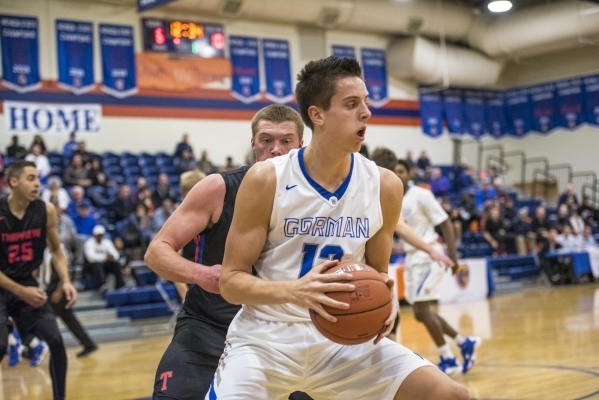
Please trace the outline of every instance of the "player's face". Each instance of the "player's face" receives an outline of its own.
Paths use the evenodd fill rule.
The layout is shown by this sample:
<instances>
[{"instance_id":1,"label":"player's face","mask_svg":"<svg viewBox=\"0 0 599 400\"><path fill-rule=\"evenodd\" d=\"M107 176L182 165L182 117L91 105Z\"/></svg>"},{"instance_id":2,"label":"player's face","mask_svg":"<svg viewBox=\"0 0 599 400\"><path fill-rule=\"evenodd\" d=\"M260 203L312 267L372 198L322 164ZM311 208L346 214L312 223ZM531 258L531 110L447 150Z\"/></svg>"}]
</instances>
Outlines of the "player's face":
<instances>
[{"instance_id":1,"label":"player's face","mask_svg":"<svg viewBox=\"0 0 599 400\"><path fill-rule=\"evenodd\" d=\"M325 131L335 132L339 139L338 146L350 152L358 152L365 138L367 121L371 115L368 105L368 93L365 85L362 79L358 77L348 77L337 80L335 93L331 99L329 110L323 112L323 127Z\"/></svg>"},{"instance_id":2,"label":"player's face","mask_svg":"<svg viewBox=\"0 0 599 400\"><path fill-rule=\"evenodd\" d=\"M11 183L13 192L18 193L18 195L23 197L30 201L32 201L37 198L40 185L39 177L37 169L34 167L28 166L23 169L21 174L18 179L12 178Z\"/></svg>"},{"instance_id":3,"label":"player's face","mask_svg":"<svg viewBox=\"0 0 599 400\"><path fill-rule=\"evenodd\" d=\"M395 174L399 177L402 182L404 186L404 188L407 188L407 184L410 179L410 172L407 171L406 167L401 164L397 164L394 169Z\"/></svg>"},{"instance_id":4,"label":"player's face","mask_svg":"<svg viewBox=\"0 0 599 400\"><path fill-rule=\"evenodd\" d=\"M254 150L257 161L263 161L277 156L284 155L293 149L299 149L302 145L304 141L300 141L295 123L291 121L287 121L280 123L275 123L270 121L262 120L258 122L255 136L251 140L252 149Z\"/></svg>"}]
</instances>

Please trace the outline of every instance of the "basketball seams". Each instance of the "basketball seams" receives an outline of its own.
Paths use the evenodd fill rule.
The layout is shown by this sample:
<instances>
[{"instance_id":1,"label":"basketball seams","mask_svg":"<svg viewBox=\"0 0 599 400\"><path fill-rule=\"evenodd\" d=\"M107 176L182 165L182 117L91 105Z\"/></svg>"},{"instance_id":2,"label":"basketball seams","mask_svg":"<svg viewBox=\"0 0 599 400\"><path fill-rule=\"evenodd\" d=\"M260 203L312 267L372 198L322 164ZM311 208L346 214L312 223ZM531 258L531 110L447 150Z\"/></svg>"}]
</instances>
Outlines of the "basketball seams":
<instances>
[{"instance_id":1,"label":"basketball seams","mask_svg":"<svg viewBox=\"0 0 599 400\"><path fill-rule=\"evenodd\" d=\"M373 311L379 310L381 308L385 307L391 303L391 300L388 301L388 302L378 307L365 310L353 313L341 314L333 314L329 312L330 315L338 317L343 316L349 316L361 314L366 313Z\"/></svg>"}]
</instances>

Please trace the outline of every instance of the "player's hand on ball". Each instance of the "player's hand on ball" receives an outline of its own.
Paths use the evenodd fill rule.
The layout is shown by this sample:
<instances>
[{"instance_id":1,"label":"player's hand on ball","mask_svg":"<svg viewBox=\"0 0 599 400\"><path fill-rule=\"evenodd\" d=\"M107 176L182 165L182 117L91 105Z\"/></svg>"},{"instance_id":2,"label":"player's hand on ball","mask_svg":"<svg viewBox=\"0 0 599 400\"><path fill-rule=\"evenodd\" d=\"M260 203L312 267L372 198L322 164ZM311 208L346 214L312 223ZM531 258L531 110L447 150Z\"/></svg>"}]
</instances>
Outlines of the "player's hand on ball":
<instances>
[{"instance_id":1,"label":"player's hand on ball","mask_svg":"<svg viewBox=\"0 0 599 400\"><path fill-rule=\"evenodd\" d=\"M353 284L344 283L352 279L352 275L347 273L335 274L322 274L323 271L338 264L337 260L327 261L315 267L303 277L296 281L291 295L293 299L294 304L313 310L324 318L334 323L338 320L323 309L323 305L335 308L344 309L349 308L349 304L337 301L326 295L325 292L350 291L356 290Z\"/></svg>"},{"instance_id":2,"label":"player's hand on ball","mask_svg":"<svg viewBox=\"0 0 599 400\"><path fill-rule=\"evenodd\" d=\"M44 305L47 301L47 297L46 293L37 287L31 286L26 286L20 291L19 295L25 302L35 308L38 308Z\"/></svg>"},{"instance_id":3,"label":"player's hand on ball","mask_svg":"<svg viewBox=\"0 0 599 400\"><path fill-rule=\"evenodd\" d=\"M221 264L217 264L212 266L206 267L204 271L203 269L199 279L195 282L202 288L208 292L216 294L220 294L219 282L222 266Z\"/></svg>"},{"instance_id":4,"label":"player's hand on ball","mask_svg":"<svg viewBox=\"0 0 599 400\"><path fill-rule=\"evenodd\" d=\"M398 310L399 308L397 299L395 297L394 286L394 282L392 279L388 279L386 283L388 288L389 288L391 300L391 312L388 318L385 322L385 329L377 335L375 339L374 344L376 344L389 335L392 331L395 319L398 317Z\"/></svg>"}]
</instances>

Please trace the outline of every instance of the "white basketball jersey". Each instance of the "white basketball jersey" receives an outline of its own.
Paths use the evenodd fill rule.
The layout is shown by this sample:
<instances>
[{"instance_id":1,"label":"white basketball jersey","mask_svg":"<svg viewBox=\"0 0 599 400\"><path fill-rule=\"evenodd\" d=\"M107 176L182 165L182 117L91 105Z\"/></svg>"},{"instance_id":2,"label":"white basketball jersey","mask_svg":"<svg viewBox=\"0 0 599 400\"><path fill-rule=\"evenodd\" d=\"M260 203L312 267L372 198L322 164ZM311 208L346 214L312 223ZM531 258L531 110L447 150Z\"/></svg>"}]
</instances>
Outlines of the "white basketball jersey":
<instances>
[{"instance_id":1,"label":"white basketball jersey","mask_svg":"<svg viewBox=\"0 0 599 400\"><path fill-rule=\"evenodd\" d=\"M329 259L363 262L366 242L382 227L382 213L380 203L380 176L376 165L357 153L351 155L352 161L350 172L345 180L335 193L328 192L309 176L303 165L303 148L269 160L275 166L277 183L268 235L264 248L254 267L259 278L269 281L295 280L306 274L313 267ZM259 318L276 321L309 321L308 309L291 304L263 305L243 306L245 311Z\"/></svg>"}]
</instances>

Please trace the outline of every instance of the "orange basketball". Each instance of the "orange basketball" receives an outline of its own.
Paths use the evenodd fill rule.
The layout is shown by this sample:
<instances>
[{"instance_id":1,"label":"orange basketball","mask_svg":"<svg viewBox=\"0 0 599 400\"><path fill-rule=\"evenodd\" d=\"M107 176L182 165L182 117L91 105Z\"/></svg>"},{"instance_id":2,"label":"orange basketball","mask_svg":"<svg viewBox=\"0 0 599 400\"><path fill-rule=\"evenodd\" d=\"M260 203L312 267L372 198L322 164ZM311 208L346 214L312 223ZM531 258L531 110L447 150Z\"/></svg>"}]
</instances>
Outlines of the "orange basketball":
<instances>
[{"instance_id":1,"label":"orange basketball","mask_svg":"<svg viewBox=\"0 0 599 400\"><path fill-rule=\"evenodd\" d=\"M355 290L351 292L329 292L325 294L336 300L350 305L349 309L341 309L323 306L326 311L337 318L337 322L330 322L317 313L310 309L310 316L317 330L330 340L340 344L351 345L364 343L374 338L384 329L386 320L390 315L392 307L390 291L379 272L365 264L356 262L342 262L324 271L325 274L346 273L352 273L353 279L349 282L355 285Z\"/></svg>"}]
</instances>

